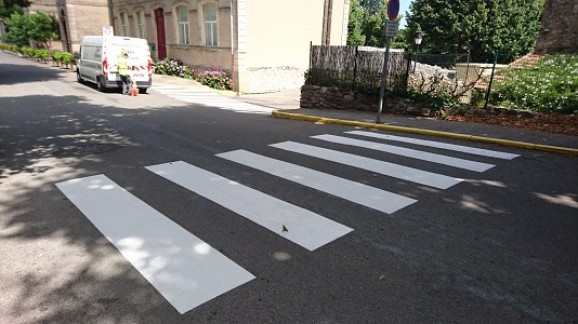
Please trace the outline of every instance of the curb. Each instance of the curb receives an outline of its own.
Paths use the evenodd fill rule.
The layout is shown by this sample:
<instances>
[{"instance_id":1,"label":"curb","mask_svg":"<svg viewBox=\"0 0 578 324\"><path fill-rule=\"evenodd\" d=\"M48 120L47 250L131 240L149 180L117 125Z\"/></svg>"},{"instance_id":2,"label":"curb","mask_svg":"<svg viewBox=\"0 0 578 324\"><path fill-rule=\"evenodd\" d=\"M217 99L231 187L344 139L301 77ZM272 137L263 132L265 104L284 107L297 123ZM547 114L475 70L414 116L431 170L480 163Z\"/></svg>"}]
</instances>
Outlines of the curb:
<instances>
[{"instance_id":1,"label":"curb","mask_svg":"<svg viewBox=\"0 0 578 324\"><path fill-rule=\"evenodd\" d=\"M447 132L393 125L376 124L372 123L313 116L300 114L283 112L276 110L271 113L274 118L316 122L339 125L359 127L371 129L375 129L387 131L393 131L414 134L435 136L484 143L531 150L536 150L563 154L567 155L578 156L578 149L538 144L526 142L493 138L457 133Z\"/></svg>"}]
</instances>

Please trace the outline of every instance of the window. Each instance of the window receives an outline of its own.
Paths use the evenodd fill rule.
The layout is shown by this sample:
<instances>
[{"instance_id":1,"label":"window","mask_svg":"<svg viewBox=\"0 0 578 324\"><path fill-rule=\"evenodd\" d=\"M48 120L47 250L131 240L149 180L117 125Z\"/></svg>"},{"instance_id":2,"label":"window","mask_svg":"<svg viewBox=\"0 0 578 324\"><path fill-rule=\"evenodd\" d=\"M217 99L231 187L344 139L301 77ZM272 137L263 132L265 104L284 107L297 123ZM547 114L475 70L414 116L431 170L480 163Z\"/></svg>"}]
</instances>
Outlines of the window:
<instances>
[{"instance_id":1,"label":"window","mask_svg":"<svg viewBox=\"0 0 578 324\"><path fill-rule=\"evenodd\" d=\"M146 39L145 24L145 20L144 11L141 11L137 13L137 18L138 36L141 38Z\"/></svg>"},{"instance_id":2,"label":"window","mask_svg":"<svg viewBox=\"0 0 578 324\"><path fill-rule=\"evenodd\" d=\"M217 3L210 2L203 5L203 23L205 46L218 46L217 36L218 38L217 29Z\"/></svg>"},{"instance_id":3,"label":"window","mask_svg":"<svg viewBox=\"0 0 578 324\"><path fill-rule=\"evenodd\" d=\"M122 13L120 14L121 30L121 36L130 36L129 33L128 18L126 13Z\"/></svg>"},{"instance_id":4,"label":"window","mask_svg":"<svg viewBox=\"0 0 578 324\"><path fill-rule=\"evenodd\" d=\"M188 25L188 17L187 8L183 6L179 7L177 7L178 27L179 41L180 44L187 45L189 44Z\"/></svg>"}]
</instances>

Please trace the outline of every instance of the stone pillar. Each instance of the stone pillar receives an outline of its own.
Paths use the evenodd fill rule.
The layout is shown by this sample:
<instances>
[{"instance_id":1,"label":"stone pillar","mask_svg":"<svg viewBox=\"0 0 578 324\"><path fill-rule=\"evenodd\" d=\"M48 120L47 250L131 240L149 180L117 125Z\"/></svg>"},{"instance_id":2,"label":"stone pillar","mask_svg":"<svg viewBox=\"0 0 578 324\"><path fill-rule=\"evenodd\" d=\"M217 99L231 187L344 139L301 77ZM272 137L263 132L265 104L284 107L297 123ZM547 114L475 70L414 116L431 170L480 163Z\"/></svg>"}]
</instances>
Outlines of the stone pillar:
<instances>
[{"instance_id":1,"label":"stone pillar","mask_svg":"<svg viewBox=\"0 0 578 324\"><path fill-rule=\"evenodd\" d=\"M547 0L544 10L541 27L537 42L536 49L536 53L553 54L563 54L578 53L578 1L574 0Z\"/></svg>"}]
</instances>

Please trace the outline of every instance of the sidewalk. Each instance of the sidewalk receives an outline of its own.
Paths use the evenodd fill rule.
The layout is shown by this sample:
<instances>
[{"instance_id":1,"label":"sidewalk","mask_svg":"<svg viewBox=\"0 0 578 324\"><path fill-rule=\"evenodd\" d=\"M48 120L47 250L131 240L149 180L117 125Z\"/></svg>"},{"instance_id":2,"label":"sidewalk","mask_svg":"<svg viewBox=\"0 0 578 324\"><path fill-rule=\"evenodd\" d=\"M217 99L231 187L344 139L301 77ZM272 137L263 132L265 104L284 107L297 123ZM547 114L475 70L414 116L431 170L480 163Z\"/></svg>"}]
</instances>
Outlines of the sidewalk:
<instances>
[{"instance_id":1,"label":"sidewalk","mask_svg":"<svg viewBox=\"0 0 578 324\"><path fill-rule=\"evenodd\" d=\"M560 134L554 134L522 129L477 123L446 121L423 117L382 114L380 124L376 124L377 112L346 110L299 108L300 91L297 90L263 94L239 95L231 91L217 91L202 85L195 81L166 76L154 75L153 84L186 86L197 92L215 92L244 102L276 109L271 116L277 118L351 126L372 129L451 138L535 150L553 152L578 156L578 137Z\"/></svg>"}]
</instances>

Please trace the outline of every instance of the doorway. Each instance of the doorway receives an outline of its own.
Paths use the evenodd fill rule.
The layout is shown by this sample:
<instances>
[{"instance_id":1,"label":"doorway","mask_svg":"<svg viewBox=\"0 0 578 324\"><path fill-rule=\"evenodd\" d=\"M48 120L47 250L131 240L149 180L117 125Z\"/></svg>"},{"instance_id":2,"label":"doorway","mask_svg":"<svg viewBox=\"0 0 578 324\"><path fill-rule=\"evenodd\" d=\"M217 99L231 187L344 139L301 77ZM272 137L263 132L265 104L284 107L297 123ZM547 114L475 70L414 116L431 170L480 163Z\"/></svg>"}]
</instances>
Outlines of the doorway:
<instances>
[{"instance_id":1,"label":"doorway","mask_svg":"<svg viewBox=\"0 0 578 324\"><path fill-rule=\"evenodd\" d=\"M157 52L159 60L165 59L167 55L166 48L166 36L165 32L164 11L162 8L159 8L154 10L155 16L156 27L157 33Z\"/></svg>"}]
</instances>

